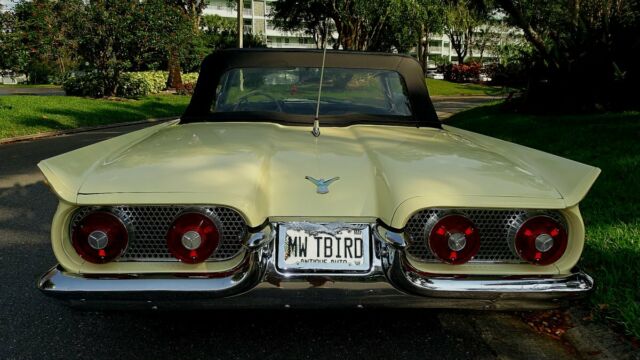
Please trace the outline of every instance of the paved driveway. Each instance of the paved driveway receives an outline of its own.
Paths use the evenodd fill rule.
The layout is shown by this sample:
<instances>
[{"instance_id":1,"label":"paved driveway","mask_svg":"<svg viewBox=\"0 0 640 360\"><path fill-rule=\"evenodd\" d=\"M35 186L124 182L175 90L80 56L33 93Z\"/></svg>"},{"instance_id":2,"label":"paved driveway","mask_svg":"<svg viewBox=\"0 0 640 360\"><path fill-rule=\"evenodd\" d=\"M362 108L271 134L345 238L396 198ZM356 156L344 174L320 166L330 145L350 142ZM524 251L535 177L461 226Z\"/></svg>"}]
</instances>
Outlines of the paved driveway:
<instances>
[{"instance_id":1,"label":"paved driveway","mask_svg":"<svg viewBox=\"0 0 640 360\"><path fill-rule=\"evenodd\" d=\"M35 288L36 278L56 262L49 245L50 221L56 206L56 199L50 193L36 167L39 160L140 128L136 126L63 136L28 142L0 145L0 359L241 359L250 358L273 359L397 358L402 359L465 359L469 358L490 359L498 358L565 359L573 356L571 351L558 342L534 332L513 313L422 310L368 310L358 309L305 311L292 309L277 311L137 312L85 312L73 310L58 304L40 294Z\"/></svg>"},{"instance_id":2,"label":"paved driveway","mask_svg":"<svg viewBox=\"0 0 640 360\"><path fill-rule=\"evenodd\" d=\"M49 95L65 95L65 92L60 87L54 86L32 87L16 85L12 85L10 86L0 86L0 96L5 95L38 95L42 96Z\"/></svg>"},{"instance_id":3,"label":"paved driveway","mask_svg":"<svg viewBox=\"0 0 640 360\"><path fill-rule=\"evenodd\" d=\"M487 96L433 96L432 100L436 109L438 116L441 120L445 120L449 117L458 112L482 105L501 99L503 97Z\"/></svg>"}]
</instances>

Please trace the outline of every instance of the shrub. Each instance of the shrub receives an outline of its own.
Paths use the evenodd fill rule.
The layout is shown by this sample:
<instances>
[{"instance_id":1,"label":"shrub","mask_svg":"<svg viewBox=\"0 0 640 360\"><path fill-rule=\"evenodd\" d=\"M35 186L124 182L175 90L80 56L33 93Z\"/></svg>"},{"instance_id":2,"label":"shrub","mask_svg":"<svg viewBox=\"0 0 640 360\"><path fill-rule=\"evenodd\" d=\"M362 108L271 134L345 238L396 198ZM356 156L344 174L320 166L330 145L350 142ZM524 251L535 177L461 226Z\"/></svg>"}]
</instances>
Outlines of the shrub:
<instances>
[{"instance_id":1,"label":"shrub","mask_svg":"<svg viewBox=\"0 0 640 360\"><path fill-rule=\"evenodd\" d=\"M116 95L120 97L133 98L142 96L154 93L153 82L144 75L140 75L140 73L126 73L121 76L116 92Z\"/></svg>"},{"instance_id":2,"label":"shrub","mask_svg":"<svg viewBox=\"0 0 640 360\"><path fill-rule=\"evenodd\" d=\"M481 64L475 62L467 64L457 64L449 65L445 67L445 79L450 81L461 82L478 81L480 76Z\"/></svg>"},{"instance_id":3,"label":"shrub","mask_svg":"<svg viewBox=\"0 0 640 360\"><path fill-rule=\"evenodd\" d=\"M159 93L165 89L168 73L164 71L145 71L143 72L133 72L123 73L120 77L116 93L117 96L130 98ZM105 81L99 73L91 72L70 77L64 80L62 84L67 95L81 96L100 97L104 96L105 92ZM183 75L183 80L188 88L192 91L199 73L188 73Z\"/></svg>"},{"instance_id":4,"label":"shrub","mask_svg":"<svg viewBox=\"0 0 640 360\"><path fill-rule=\"evenodd\" d=\"M195 87L195 83L183 83L183 88L178 90L177 93L177 94L182 95L192 95L194 91Z\"/></svg>"},{"instance_id":5,"label":"shrub","mask_svg":"<svg viewBox=\"0 0 640 360\"><path fill-rule=\"evenodd\" d=\"M183 83L188 84L195 84L197 81L199 74L200 73L186 73L182 75L182 79Z\"/></svg>"},{"instance_id":6,"label":"shrub","mask_svg":"<svg viewBox=\"0 0 640 360\"><path fill-rule=\"evenodd\" d=\"M152 94L156 94L160 92L166 88L166 84L168 73L163 71L146 71L142 72L135 72L125 73L129 81L136 83L140 82L143 83L144 91L144 95Z\"/></svg>"},{"instance_id":7,"label":"shrub","mask_svg":"<svg viewBox=\"0 0 640 360\"><path fill-rule=\"evenodd\" d=\"M93 72L82 74L77 74L68 77L63 81L62 85L67 95L80 96L100 97L104 96L104 82L103 78L100 74Z\"/></svg>"},{"instance_id":8,"label":"shrub","mask_svg":"<svg viewBox=\"0 0 640 360\"><path fill-rule=\"evenodd\" d=\"M529 76L529 68L521 63L513 62L512 63L502 64L490 64L484 67L484 72L492 79L490 84L498 86L523 87L527 86L527 80Z\"/></svg>"}]
</instances>

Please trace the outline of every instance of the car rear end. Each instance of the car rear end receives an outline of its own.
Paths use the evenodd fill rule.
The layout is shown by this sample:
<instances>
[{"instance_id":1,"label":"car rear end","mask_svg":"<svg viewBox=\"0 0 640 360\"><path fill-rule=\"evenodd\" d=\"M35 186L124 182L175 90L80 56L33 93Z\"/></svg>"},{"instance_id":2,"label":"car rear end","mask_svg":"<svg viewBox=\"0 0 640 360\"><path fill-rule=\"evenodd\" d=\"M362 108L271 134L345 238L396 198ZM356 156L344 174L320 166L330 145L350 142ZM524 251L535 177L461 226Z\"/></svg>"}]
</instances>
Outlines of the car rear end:
<instances>
[{"instance_id":1,"label":"car rear end","mask_svg":"<svg viewBox=\"0 0 640 360\"><path fill-rule=\"evenodd\" d=\"M290 218L269 219L258 227L249 227L240 211L228 207L193 205L77 206L61 203L54 220L53 235L55 253L61 263L43 276L37 285L44 293L73 305L89 307L144 308L311 307L344 306L371 307L433 307L487 309L521 309L554 307L588 292L594 284L589 276L573 268L582 249L582 223L576 208L560 211L513 209L434 208L420 210L411 215L402 229L395 229L374 218L317 220Z\"/></svg>"}]
</instances>

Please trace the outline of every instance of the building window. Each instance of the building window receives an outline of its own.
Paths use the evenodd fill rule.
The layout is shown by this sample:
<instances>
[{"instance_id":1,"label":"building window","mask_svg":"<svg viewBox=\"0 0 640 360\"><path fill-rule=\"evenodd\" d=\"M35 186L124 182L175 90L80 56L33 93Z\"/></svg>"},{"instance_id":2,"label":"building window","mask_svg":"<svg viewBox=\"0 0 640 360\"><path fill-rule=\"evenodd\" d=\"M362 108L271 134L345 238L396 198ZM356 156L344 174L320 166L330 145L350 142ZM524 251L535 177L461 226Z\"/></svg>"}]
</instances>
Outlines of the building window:
<instances>
[{"instance_id":1,"label":"building window","mask_svg":"<svg viewBox=\"0 0 640 360\"><path fill-rule=\"evenodd\" d=\"M284 39L286 44L288 44L290 40L289 38L286 38Z\"/></svg>"}]
</instances>

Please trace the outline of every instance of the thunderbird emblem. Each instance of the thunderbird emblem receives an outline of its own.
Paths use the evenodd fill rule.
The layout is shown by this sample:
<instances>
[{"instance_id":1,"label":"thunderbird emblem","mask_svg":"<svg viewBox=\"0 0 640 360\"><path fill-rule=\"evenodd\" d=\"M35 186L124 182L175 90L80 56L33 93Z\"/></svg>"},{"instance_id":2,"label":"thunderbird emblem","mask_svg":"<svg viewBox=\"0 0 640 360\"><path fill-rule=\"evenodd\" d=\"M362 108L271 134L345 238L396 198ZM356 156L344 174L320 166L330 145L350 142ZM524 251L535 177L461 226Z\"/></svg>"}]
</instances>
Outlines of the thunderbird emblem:
<instances>
[{"instance_id":1,"label":"thunderbird emblem","mask_svg":"<svg viewBox=\"0 0 640 360\"><path fill-rule=\"evenodd\" d=\"M312 177L308 176L305 176L305 180L306 179L313 183L317 188L317 193L320 194L325 194L329 192L328 186L332 183L340 179L340 177L335 177L327 180L323 179L316 179Z\"/></svg>"}]
</instances>

